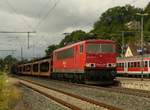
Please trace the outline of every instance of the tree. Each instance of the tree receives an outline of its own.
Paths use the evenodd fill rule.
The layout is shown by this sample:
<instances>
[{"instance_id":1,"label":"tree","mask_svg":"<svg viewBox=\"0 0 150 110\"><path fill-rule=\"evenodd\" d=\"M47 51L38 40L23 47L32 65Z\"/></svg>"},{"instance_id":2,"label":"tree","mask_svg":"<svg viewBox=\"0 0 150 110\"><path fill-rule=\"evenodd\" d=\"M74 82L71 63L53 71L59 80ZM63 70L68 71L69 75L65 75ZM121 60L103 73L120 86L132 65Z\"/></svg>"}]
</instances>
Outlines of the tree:
<instances>
[{"instance_id":1,"label":"tree","mask_svg":"<svg viewBox=\"0 0 150 110\"><path fill-rule=\"evenodd\" d=\"M71 44L76 42L81 41L88 38L86 38L87 36L86 32L85 32L81 30L76 30L78 31L74 31L70 34L66 36L65 36L64 40L63 38L59 45L61 47L65 46L66 45Z\"/></svg>"},{"instance_id":2,"label":"tree","mask_svg":"<svg viewBox=\"0 0 150 110\"><path fill-rule=\"evenodd\" d=\"M110 39L116 41L117 45L120 51L122 44L121 45L122 40L122 31L135 31L135 29L132 30L128 28L128 26L126 24L133 21L137 21L140 20L140 17L136 16L136 12L141 12L143 10L139 8L135 8L134 6L128 5L124 5L126 6L119 6L108 9L107 11L102 14L98 21L94 23L93 31L92 29L91 32L98 35L98 38L103 39ZM129 42L127 41L130 40L131 36L133 38L138 34L134 32L127 32L124 34L125 40L125 42Z\"/></svg>"},{"instance_id":3,"label":"tree","mask_svg":"<svg viewBox=\"0 0 150 110\"><path fill-rule=\"evenodd\" d=\"M46 56L47 56L51 55L54 50L58 48L58 45L50 45L50 47L49 45L45 51L46 52Z\"/></svg>"},{"instance_id":4,"label":"tree","mask_svg":"<svg viewBox=\"0 0 150 110\"><path fill-rule=\"evenodd\" d=\"M150 1L147 6L145 8L144 13L148 13L149 15L149 16L145 17L144 18L144 30L146 31L150 31L150 5Z\"/></svg>"},{"instance_id":5,"label":"tree","mask_svg":"<svg viewBox=\"0 0 150 110\"><path fill-rule=\"evenodd\" d=\"M9 55L4 58L5 68L9 70L11 65L17 62L17 59L13 57L11 56L13 55Z\"/></svg>"},{"instance_id":6,"label":"tree","mask_svg":"<svg viewBox=\"0 0 150 110\"><path fill-rule=\"evenodd\" d=\"M2 71L4 69L5 65L4 60L2 59L0 59L0 71Z\"/></svg>"},{"instance_id":7,"label":"tree","mask_svg":"<svg viewBox=\"0 0 150 110\"><path fill-rule=\"evenodd\" d=\"M137 19L136 14L137 12L141 12L141 9L137 8L134 7L130 5L125 5L127 6L121 6L123 7L119 6L115 7L109 9L101 15L100 19L96 22L95 21L94 28L92 31L94 33L99 34L110 33L110 34L118 32L123 30L127 30L127 26L126 28L125 24L131 21L133 21Z\"/></svg>"},{"instance_id":8,"label":"tree","mask_svg":"<svg viewBox=\"0 0 150 110\"><path fill-rule=\"evenodd\" d=\"M18 60L10 55L9 55L7 56L3 59L0 59L0 71L2 71L6 69L8 69L9 71L10 66L16 63L17 61Z\"/></svg>"}]
</instances>

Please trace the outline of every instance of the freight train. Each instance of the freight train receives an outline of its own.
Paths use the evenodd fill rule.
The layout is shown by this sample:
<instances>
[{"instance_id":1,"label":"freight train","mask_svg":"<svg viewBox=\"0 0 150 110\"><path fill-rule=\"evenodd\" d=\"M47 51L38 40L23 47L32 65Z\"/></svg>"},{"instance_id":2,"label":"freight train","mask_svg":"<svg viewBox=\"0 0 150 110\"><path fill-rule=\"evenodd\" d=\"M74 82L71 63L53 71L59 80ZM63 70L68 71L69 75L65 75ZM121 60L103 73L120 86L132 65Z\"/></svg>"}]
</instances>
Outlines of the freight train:
<instances>
[{"instance_id":1,"label":"freight train","mask_svg":"<svg viewBox=\"0 0 150 110\"><path fill-rule=\"evenodd\" d=\"M18 63L17 66L18 74L28 75L37 76L49 76L54 79L64 80L68 80L74 82L87 83L106 84L110 84L114 83L114 81L116 73L116 49L115 42L114 42L110 40L103 40L97 39L99 40L86 40L82 41L57 49L53 51L52 55L45 58L37 59L39 60L34 60L24 63Z\"/></svg>"},{"instance_id":2,"label":"freight train","mask_svg":"<svg viewBox=\"0 0 150 110\"><path fill-rule=\"evenodd\" d=\"M150 77L150 56L146 55L145 56L141 57L143 56L129 57L121 58L117 58L117 75L120 76L135 77L141 77L141 75L145 77Z\"/></svg>"}]
</instances>

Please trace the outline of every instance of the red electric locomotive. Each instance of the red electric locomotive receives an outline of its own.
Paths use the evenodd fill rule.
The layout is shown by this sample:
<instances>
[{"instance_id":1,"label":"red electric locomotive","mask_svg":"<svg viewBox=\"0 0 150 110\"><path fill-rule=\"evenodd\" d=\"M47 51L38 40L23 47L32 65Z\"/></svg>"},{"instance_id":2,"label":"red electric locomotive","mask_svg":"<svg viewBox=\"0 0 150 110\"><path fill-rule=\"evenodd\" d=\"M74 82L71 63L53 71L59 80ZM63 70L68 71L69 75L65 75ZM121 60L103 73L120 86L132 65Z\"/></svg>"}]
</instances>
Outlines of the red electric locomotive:
<instances>
[{"instance_id":1,"label":"red electric locomotive","mask_svg":"<svg viewBox=\"0 0 150 110\"><path fill-rule=\"evenodd\" d=\"M26 75L41 76L50 76L51 78L65 80L70 80L73 82L93 83L93 82L97 84L112 84L114 81L115 76L116 72L116 54L115 50L116 50L114 41L109 40L87 40L63 47L53 51L53 55L48 57L35 60L25 63L18 64L18 73Z\"/></svg>"},{"instance_id":2,"label":"red electric locomotive","mask_svg":"<svg viewBox=\"0 0 150 110\"><path fill-rule=\"evenodd\" d=\"M115 77L116 71L115 72L116 66L116 54L115 50L116 50L114 41L109 40L87 40L83 41L70 45L58 49L53 52L53 70L52 77L56 78L65 79L63 78L74 81L78 81L87 83L91 82L106 83L113 83L113 81Z\"/></svg>"}]
</instances>

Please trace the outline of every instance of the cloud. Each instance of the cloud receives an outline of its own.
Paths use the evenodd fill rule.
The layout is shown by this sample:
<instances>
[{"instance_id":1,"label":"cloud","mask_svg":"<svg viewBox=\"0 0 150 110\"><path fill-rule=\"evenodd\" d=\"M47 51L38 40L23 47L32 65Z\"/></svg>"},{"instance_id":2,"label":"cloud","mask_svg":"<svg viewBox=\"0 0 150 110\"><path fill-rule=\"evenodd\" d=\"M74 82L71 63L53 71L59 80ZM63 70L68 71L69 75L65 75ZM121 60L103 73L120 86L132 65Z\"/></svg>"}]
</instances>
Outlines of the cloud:
<instances>
[{"instance_id":1,"label":"cloud","mask_svg":"<svg viewBox=\"0 0 150 110\"><path fill-rule=\"evenodd\" d=\"M33 58L33 56L39 57L44 55L45 53L44 52L47 46L55 43L59 43L60 41L64 36L62 33L67 32L71 32L75 30L81 29L85 31L87 31L91 30L94 23L94 22L98 20L101 14L109 8L116 6L122 6L126 4L129 4L134 5L138 7L145 7L149 1L147 0L124 0L126 1L118 0L59 0L58 1L58 3L55 8L53 8L58 0L0 0L0 30L3 31L32 31L36 30L38 32L35 34L31 34L30 40L30 44L31 48L27 50L27 34L0 34L0 36L4 36L0 38L0 48L11 49L16 49L17 51L13 55L17 57L18 58L20 58L20 51L22 46L25 59L26 58ZM11 53L12 52L3 52L5 53L0 52L0 56L5 56ZM7 38L8 37L12 37L11 39ZM48 14L49 10L51 12ZM13 37L18 37L16 38L18 39L14 38Z\"/></svg>"}]
</instances>

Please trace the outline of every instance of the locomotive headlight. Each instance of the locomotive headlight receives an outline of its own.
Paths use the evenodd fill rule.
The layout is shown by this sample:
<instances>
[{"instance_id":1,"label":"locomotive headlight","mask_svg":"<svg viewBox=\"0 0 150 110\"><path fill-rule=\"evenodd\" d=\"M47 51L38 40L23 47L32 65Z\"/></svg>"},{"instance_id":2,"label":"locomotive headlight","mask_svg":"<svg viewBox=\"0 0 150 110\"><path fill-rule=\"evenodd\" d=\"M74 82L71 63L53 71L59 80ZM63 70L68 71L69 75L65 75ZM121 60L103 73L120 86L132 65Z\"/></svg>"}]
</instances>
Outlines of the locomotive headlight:
<instances>
[{"instance_id":1,"label":"locomotive headlight","mask_svg":"<svg viewBox=\"0 0 150 110\"><path fill-rule=\"evenodd\" d=\"M112 67L116 67L116 63L112 63Z\"/></svg>"},{"instance_id":2,"label":"locomotive headlight","mask_svg":"<svg viewBox=\"0 0 150 110\"><path fill-rule=\"evenodd\" d=\"M86 63L86 67L90 67L90 63Z\"/></svg>"},{"instance_id":3,"label":"locomotive headlight","mask_svg":"<svg viewBox=\"0 0 150 110\"><path fill-rule=\"evenodd\" d=\"M95 63L86 63L86 67L96 67Z\"/></svg>"},{"instance_id":4,"label":"locomotive headlight","mask_svg":"<svg viewBox=\"0 0 150 110\"><path fill-rule=\"evenodd\" d=\"M116 67L116 64L114 63L109 63L108 62L107 67Z\"/></svg>"}]
</instances>

